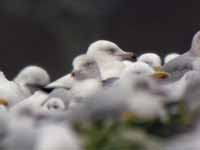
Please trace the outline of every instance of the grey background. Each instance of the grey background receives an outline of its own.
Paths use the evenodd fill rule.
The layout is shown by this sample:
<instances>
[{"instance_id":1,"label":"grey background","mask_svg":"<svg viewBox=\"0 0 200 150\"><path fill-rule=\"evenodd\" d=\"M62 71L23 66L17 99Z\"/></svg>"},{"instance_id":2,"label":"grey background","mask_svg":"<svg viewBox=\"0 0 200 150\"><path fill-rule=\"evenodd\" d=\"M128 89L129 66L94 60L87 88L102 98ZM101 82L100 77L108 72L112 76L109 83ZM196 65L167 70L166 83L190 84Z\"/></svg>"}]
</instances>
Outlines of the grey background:
<instances>
[{"instance_id":1,"label":"grey background","mask_svg":"<svg viewBox=\"0 0 200 150\"><path fill-rule=\"evenodd\" d=\"M156 52L163 56L167 53L172 52L183 52L189 49L193 34L200 29L200 1L176 0L171 1L151 0L152 1L144 0L0 0L0 69L3 70L10 79L23 67L30 64L36 64L42 66L48 70L53 79L57 78L65 74L71 70L71 62L74 56L85 52L89 44L94 41L100 39L110 40L117 43L122 49L136 52L138 55L144 52Z\"/></svg>"}]
</instances>

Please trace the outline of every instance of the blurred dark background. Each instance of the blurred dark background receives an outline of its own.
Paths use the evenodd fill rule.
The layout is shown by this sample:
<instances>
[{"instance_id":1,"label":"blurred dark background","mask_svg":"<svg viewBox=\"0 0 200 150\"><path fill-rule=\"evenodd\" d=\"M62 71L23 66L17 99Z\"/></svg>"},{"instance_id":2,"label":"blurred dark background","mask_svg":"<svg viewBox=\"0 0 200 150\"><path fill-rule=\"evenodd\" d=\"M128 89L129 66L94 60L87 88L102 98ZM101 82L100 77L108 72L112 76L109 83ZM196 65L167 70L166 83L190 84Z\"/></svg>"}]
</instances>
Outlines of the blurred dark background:
<instances>
[{"instance_id":1,"label":"blurred dark background","mask_svg":"<svg viewBox=\"0 0 200 150\"><path fill-rule=\"evenodd\" d=\"M0 0L0 49L1 53L0 58L0 69L4 71L10 79L23 67L30 64L36 64L42 66L48 70L53 79L57 78L67 73L71 68L72 59L77 55L85 52L89 44L94 41L100 39L110 40L117 43L122 49L136 52L138 55L145 52L154 52L158 53L162 56L170 52L177 52L181 53L189 49L193 34L200 29L200 1L177 0L169 1L153 0L149 1L145 0Z\"/></svg>"}]
</instances>

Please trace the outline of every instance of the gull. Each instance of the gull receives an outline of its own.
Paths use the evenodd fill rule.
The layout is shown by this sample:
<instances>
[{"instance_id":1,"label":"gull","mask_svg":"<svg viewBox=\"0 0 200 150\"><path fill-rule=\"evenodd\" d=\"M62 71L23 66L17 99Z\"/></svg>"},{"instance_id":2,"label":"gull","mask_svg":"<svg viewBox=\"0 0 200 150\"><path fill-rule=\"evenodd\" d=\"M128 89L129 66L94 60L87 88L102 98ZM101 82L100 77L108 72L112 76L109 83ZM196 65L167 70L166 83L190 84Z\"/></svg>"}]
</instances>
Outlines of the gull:
<instances>
[{"instance_id":1,"label":"gull","mask_svg":"<svg viewBox=\"0 0 200 150\"><path fill-rule=\"evenodd\" d=\"M133 84L129 81L134 81L135 79L135 77L151 77L155 79L163 79L168 78L169 75L167 73L159 71L154 70L154 69L147 64L143 62L142 62L138 61L140 62L135 62L130 65L123 71L119 80L119 84L127 86L125 85ZM122 88L126 89L125 87Z\"/></svg>"},{"instance_id":2,"label":"gull","mask_svg":"<svg viewBox=\"0 0 200 150\"><path fill-rule=\"evenodd\" d=\"M106 79L114 77L120 77L121 72L125 69L126 65L122 62L125 60L129 60L137 58L136 57L134 53L130 52L126 52L124 51L118 46L114 43L109 41L104 40L100 40L95 42L90 45L87 51L87 55L94 58L97 62L99 66L102 77L102 79Z\"/></svg>"},{"instance_id":3,"label":"gull","mask_svg":"<svg viewBox=\"0 0 200 150\"><path fill-rule=\"evenodd\" d=\"M181 55L177 53L171 53L167 55L166 55L164 59L164 64L165 64L178 57L179 56Z\"/></svg>"},{"instance_id":4,"label":"gull","mask_svg":"<svg viewBox=\"0 0 200 150\"><path fill-rule=\"evenodd\" d=\"M84 54L76 57L73 61L73 69L71 73L63 77L48 85L47 88L54 88L54 89L58 88L62 88L69 91L70 93L71 98L70 103L71 103L71 101L75 102L76 104L82 102L97 92L97 91L102 89L103 88L103 84L105 81L103 83L100 71L97 63L94 59L94 58L89 56L85 54ZM72 104L69 104L71 108L71 106Z\"/></svg>"},{"instance_id":5,"label":"gull","mask_svg":"<svg viewBox=\"0 0 200 150\"><path fill-rule=\"evenodd\" d=\"M26 98L30 96L30 93L26 91L20 86L16 83L12 81L9 81L5 76L3 72L0 72L0 99L4 101L4 105L5 104L9 107L13 106L14 105Z\"/></svg>"},{"instance_id":6,"label":"gull","mask_svg":"<svg viewBox=\"0 0 200 150\"><path fill-rule=\"evenodd\" d=\"M81 78L86 79L93 78L98 80L102 80L102 79L98 64L96 62L93 58L87 55L83 54L81 55L80 55L75 58L74 59L72 65L73 67L73 71L70 73L49 84L45 87L48 88L64 88L68 90L70 90L71 86L73 85L75 81L73 77L79 75L77 74L81 74L80 79L76 78L79 80L81 80Z\"/></svg>"},{"instance_id":7,"label":"gull","mask_svg":"<svg viewBox=\"0 0 200 150\"><path fill-rule=\"evenodd\" d=\"M17 76L14 78L14 82L18 84L23 90L24 91L26 91L26 93L30 93L31 96L35 91L36 91L41 89L46 86L46 85L50 83L50 79L49 75L46 70L38 66L27 66L19 72Z\"/></svg>"},{"instance_id":8,"label":"gull","mask_svg":"<svg viewBox=\"0 0 200 150\"><path fill-rule=\"evenodd\" d=\"M167 76L169 75L164 72L159 72L155 71L152 67L143 62L136 62L132 64L132 67L126 68L123 72L120 78L117 82L118 86L115 90L119 91L113 93L120 93L124 99L122 98L126 103L127 107L127 111L133 114L142 119L147 120L151 120L159 118L163 121L167 119L167 115L166 111L164 107L168 102L168 95L166 94L163 88L163 92L160 86L156 80L161 77L164 76L169 77Z\"/></svg>"},{"instance_id":9,"label":"gull","mask_svg":"<svg viewBox=\"0 0 200 150\"><path fill-rule=\"evenodd\" d=\"M200 47L200 31L196 33L193 38L190 50L187 52L172 60L166 64L161 68L162 70L167 72L171 74L170 79L171 81L175 81L179 79L187 72L191 70L196 70L200 69L195 67L195 66L199 65Z\"/></svg>"},{"instance_id":10,"label":"gull","mask_svg":"<svg viewBox=\"0 0 200 150\"><path fill-rule=\"evenodd\" d=\"M166 99L165 103L169 106L175 106L174 108L181 102L183 102L186 106L188 111L193 111L200 107L199 97L200 90L199 92L200 85L200 81L199 72L194 70L190 71L189 71L183 75L183 77L177 81L164 83L155 82L150 86L153 93L156 93L162 96L166 97Z\"/></svg>"},{"instance_id":11,"label":"gull","mask_svg":"<svg viewBox=\"0 0 200 150\"><path fill-rule=\"evenodd\" d=\"M75 108L70 108L74 106L69 106L70 112L69 110L68 117L72 120L74 120L75 118L79 118L75 120L87 120L89 116L89 118L93 118L93 119L110 117L119 118L121 113L122 113L128 109L128 104L129 100L125 100L127 99L135 93L133 86L138 79L139 78L145 79L147 77L152 78L156 72L155 71L155 70L148 65L142 62L136 62L132 64L132 67L128 68L125 69L122 73L121 77L110 86L108 88L104 88L104 87L100 90L99 90L89 97L87 97L87 101L85 103L81 103L78 107L75 104ZM158 109L162 110L163 104L159 101L155 101L156 105L160 107ZM163 113L158 113L159 114L161 115ZM156 115L156 117L158 117L157 113ZM151 102L154 103L154 101ZM76 112L78 111L79 113Z\"/></svg>"},{"instance_id":12,"label":"gull","mask_svg":"<svg viewBox=\"0 0 200 150\"><path fill-rule=\"evenodd\" d=\"M155 73L154 69L145 63L143 62L137 62L133 63L123 71L120 78L116 84L118 84L122 91L124 91L126 93L131 93L132 91L132 87L134 81L135 83L135 77L139 77L137 76L143 77L150 76L154 74Z\"/></svg>"},{"instance_id":13,"label":"gull","mask_svg":"<svg viewBox=\"0 0 200 150\"><path fill-rule=\"evenodd\" d=\"M162 64L160 56L158 54L154 53L146 53L144 54L143 54L137 58L137 61L146 63L147 64L153 68L158 69L161 67L161 62Z\"/></svg>"},{"instance_id":14,"label":"gull","mask_svg":"<svg viewBox=\"0 0 200 150\"><path fill-rule=\"evenodd\" d=\"M154 94L148 87L149 82L153 82L155 77L156 71L151 67L147 64L143 62L136 62L131 64L133 65L128 67L122 72L120 79L116 82L114 87L111 91L109 97L113 97L117 102L111 102L116 104L118 105L116 106L121 105L123 109L125 104L126 107L125 112L127 111L132 113L143 119L151 119L162 118L162 119L166 117L166 113L164 109L164 101L165 97L156 93ZM140 86L142 85L138 83L140 82L145 83L144 86Z\"/></svg>"},{"instance_id":15,"label":"gull","mask_svg":"<svg viewBox=\"0 0 200 150\"><path fill-rule=\"evenodd\" d=\"M183 99L184 95L184 94L186 91L186 90L188 83L188 79L187 79L191 72L190 71L186 73L183 77L176 81L172 82L157 82L152 84L151 88L152 92L153 92L166 97L166 103L170 105L175 105Z\"/></svg>"},{"instance_id":16,"label":"gull","mask_svg":"<svg viewBox=\"0 0 200 150\"><path fill-rule=\"evenodd\" d=\"M13 81L9 81L1 71L0 74L0 99L3 99L7 101L9 107L13 106L19 102L27 98L33 94L39 88L48 84L50 80L49 77L49 76L46 71L39 67L35 66L29 66L20 71L20 72L15 78Z\"/></svg>"}]
</instances>

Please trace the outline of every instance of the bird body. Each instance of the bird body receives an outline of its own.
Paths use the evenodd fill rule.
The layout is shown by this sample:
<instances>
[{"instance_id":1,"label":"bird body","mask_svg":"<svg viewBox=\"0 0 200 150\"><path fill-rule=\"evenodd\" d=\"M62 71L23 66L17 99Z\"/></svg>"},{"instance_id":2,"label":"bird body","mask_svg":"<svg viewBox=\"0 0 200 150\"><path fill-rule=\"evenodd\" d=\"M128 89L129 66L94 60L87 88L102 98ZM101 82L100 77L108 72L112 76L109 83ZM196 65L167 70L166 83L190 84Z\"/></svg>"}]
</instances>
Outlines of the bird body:
<instances>
[{"instance_id":1,"label":"bird body","mask_svg":"<svg viewBox=\"0 0 200 150\"><path fill-rule=\"evenodd\" d=\"M31 95L30 93L22 88L16 83L12 81L10 81L7 79L6 78L2 71L0 74L0 99L4 99L8 101L8 105L9 107L14 105Z\"/></svg>"},{"instance_id":2,"label":"bird body","mask_svg":"<svg viewBox=\"0 0 200 150\"><path fill-rule=\"evenodd\" d=\"M176 58L169 62L164 65L161 69L171 74L170 79L170 80L175 81L181 78L185 73L189 71L194 70L194 64L200 57L200 31L196 33L193 38L190 50ZM195 65L197 65L196 63Z\"/></svg>"}]
</instances>

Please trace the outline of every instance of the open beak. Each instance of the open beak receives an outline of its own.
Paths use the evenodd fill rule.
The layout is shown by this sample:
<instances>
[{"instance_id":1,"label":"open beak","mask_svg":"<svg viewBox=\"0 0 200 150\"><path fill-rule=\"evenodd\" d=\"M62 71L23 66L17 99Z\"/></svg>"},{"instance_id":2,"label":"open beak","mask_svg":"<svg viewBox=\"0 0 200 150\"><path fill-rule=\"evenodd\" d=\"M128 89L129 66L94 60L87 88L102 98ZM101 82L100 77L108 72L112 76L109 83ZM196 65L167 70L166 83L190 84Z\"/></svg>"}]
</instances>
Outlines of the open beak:
<instances>
[{"instance_id":1,"label":"open beak","mask_svg":"<svg viewBox=\"0 0 200 150\"><path fill-rule=\"evenodd\" d=\"M122 61L126 60L135 61L136 61L137 57L135 53L131 52L124 52L116 55L119 56Z\"/></svg>"},{"instance_id":2,"label":"open beak","mask_svg":"<svg viewBox=\"0 0 200 150\"><path fill-rule=\"evenodd\" d=\"M169 77L171 75L169 73L162 71L158 71L154 73L151 75L151 76L156 79L165 79Z\"/></svg>"}]
</instances>

